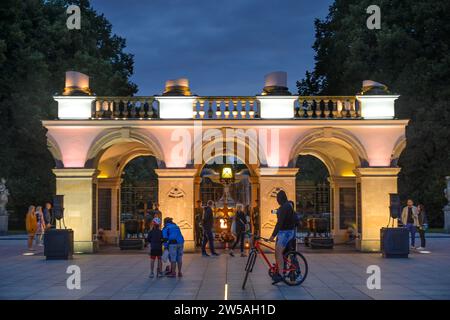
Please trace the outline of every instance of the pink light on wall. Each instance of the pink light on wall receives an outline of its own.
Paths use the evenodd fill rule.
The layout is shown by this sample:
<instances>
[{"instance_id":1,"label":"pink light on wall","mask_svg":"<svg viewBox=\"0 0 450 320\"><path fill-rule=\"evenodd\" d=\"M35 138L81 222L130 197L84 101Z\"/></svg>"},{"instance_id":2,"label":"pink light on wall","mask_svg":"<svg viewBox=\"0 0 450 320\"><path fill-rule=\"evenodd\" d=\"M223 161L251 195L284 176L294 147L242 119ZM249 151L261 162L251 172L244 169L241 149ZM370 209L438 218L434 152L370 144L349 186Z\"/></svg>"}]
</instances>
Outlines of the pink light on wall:
<instances>
[{"instance_id":1,"label":"pink light on wall","mask_svg":"<svg viewBox=\"0 0 450 320\"><path fill-rule=\"evenodd\" d=\"M352 128L352 132L355 133L358 138L364 146L365 148L370 166L390 166L391 156L396 142L404 133L404 127L399 125L400 126L378 126L374 127L370 126L358 127Z\"/></svg>"},{"instance_id":2,"label":"pink light on wall","mask_svg":"<svg viewBox=\"0 0 450 320\"><path fill-rule=\"evenodd\" d=\"M89 149L96 136L99 134L102 129L98 128L80 127L50 127L48 129L48 134L52 136L57 143L61 152L64 167L69 167L78 168L84 167Z\"/></svg>"}]
</instances>

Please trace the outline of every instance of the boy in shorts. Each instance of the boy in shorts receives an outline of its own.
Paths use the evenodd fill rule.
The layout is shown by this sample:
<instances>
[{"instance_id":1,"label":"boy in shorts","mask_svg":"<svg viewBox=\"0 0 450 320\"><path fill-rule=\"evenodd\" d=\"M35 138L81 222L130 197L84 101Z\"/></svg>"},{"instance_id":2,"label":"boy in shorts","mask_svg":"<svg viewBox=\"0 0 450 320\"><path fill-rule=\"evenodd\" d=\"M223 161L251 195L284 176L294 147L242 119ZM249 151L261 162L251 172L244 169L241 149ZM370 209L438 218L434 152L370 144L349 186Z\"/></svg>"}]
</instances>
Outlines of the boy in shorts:
<instances>
[{"instance_id":1,"label":"boy in shorts","mask_svg":"<svg viewBox=\"0 0 450 320\"><path fill-rule=\"evenodd\" d=\"M154 270L155 260L158 260L157 267L157 277L163 277L162 268L162 263L161 259L162 253L162 232L160 228L161 220L158 218L154 218L152 221L152 227L147 237L147 241L150 245L150 251L149 253L151 261L150 268L150 273L149 277L154 279Z\"/></svg>"}]
</instances>

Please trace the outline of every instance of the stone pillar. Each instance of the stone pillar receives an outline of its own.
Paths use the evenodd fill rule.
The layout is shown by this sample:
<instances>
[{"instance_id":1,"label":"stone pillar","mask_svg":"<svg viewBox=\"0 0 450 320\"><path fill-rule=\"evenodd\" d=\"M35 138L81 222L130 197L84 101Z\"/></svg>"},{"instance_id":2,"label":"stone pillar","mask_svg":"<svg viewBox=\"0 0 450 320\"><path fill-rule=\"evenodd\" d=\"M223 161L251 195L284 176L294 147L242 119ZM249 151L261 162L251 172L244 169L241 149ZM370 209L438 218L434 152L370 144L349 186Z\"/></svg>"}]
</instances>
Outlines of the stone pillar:
<instances>
[{"instance_id":1,"label":"stone pillar","mask_svg":"<svg viewBox=\"0 0 450 320\"><path fill-rule=\"evenodd\" d=\"M119 211L120 209L120 196L121 178L117 177L113 178L102 178L98 179L98 189L111 189L111 230L105 230L105 242L112 244L117 244L120 237Z\"/></svg>"},{"instance_id":2,"label":"stone pillar","mask_svg":"<svg viewBox=\"0 0 450 320\"><path fill-rule=\"evenodd\" d=\"M446 185L445 194L448 201L448 204L443 208L444 214L444 228L447 233L450 233L450 176L446 176Z\"/></svg>"},{"instance_id":3,"label":"stone pillar","mask_svg":"<svg viewBox=\"0 0 450 320\"><path fill-rule=\"evenodd\" d=\"M157 169L155 170L158 176L159 190L159 197L158 201L160 205L160 209L162 213L162 218L168 217L172 217L174 221L180 228L183 234L185 241L185 251L194 251L195 247L194 236L194 182L197 171L196 169L180 169Z\"/></svg>"},{"instance_id":4,"label":"stone pillar","mask_svg":"<svg viewBox=\"0 0 450 320\"><path fill-rule=\"evenodd\" d=\"M96 169L72 168L68 169L54 169L53 172L56 177L56 194L60 195L64 195L64 218L66 227L74 230L74 252L92 253L96 251L96 242L93 238L93 234L97 227L93 225L94 220L93 216L96 212L96 198L97 190L96 186L97 180L96 176L98 172Z\"/></svg>"},{"instance_id":5,"label":"stone pillar","mask_svg":"<svg viewBox=\"0 0 450 320\"><path fill-rule=\"evenodd\" d=\"M330 189L331 195L330 200L330 204L332 215L332 231L335 244L336 243L341 243L347 241L348 239L347 229L340 229L340 188L354 188L355 192L355 222L356 220L356 206L357 202L356 195L356 178L354 177L330 176L329 180L330 184Z\"/></svg>"},{"instance_id":6,"label":"stone pillar","mask_svg":"<svg viewBox=\"0 0 450 320\"><path fill-rule=\"evenodd\" d=\"M295 201L295 178L299 168L259 168L258 173L259 177L260 195L259 197L260 201L261 229L261 235L264 237L270 237L275 226L277 219L276 215L272 214L271 211L278 208L279 206L276 200L276 195L279 190L285 190L289 200Z\"/></svg>"},{"instance_id":7,"label":"stone pillar","mask_svg":"<svg viewBox=\"0 0 450 320\"><path fill-rule=\"evenodd\" d=\"M359 227L361 231L360 239L357 240L357 248L362 251L371 252L380 250L380 229L387 226L390 218L390 212L389 208L390 202L390 193L397 193L397 176L400 170L399 168L380 168L359 168L354 171L357 176L357 181L360 185L360 194L359 205L361 212L361 221L357 222L362 224Z\"/></svg>"},{"instance_id":8,"label":"stone pillar","mask_svg":"<svg viewBox=\"0 0 450 320\"><path fill-rule=\"evenodd\" d=\"M197 204L196 202L199 200L201 200L201 180L202 180L200 176L198 176L194 178L194 205L196 208ZM203 205L205 205L204 203Z\"/></svg>"}]
</instances>

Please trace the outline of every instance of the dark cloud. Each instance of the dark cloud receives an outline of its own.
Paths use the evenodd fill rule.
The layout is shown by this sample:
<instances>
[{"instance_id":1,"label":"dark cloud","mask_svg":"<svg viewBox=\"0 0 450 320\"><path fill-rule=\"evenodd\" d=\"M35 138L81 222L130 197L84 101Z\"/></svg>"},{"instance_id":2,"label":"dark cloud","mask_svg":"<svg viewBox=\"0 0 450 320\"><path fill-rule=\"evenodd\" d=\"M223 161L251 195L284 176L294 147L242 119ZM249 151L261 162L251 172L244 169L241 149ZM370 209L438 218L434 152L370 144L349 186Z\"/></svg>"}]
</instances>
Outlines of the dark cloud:
<instances>
[{"instance_id":1,"label":"dark cloud","mask_svg":"<svg viewBox=\"0 0 450 320\"><path fill-rule=\"evenodd\" d=\"M263 76L268 72L280 70L287 71L291 91L295 92L295 81L303 76L305 71L312 68L314 52L311 48L314 38L314 19L324 17L332 0L305 1L301 0L179 0L91 0L94 9L106 16L113 25L113 31L127 40L127 52L135 54L135 73L132 80L139 84L139 95L151 95L163 92L164 80L180 77L189 77L192 91L200 95L251 95L262 92Z\"/></svg>"}]
</instances>

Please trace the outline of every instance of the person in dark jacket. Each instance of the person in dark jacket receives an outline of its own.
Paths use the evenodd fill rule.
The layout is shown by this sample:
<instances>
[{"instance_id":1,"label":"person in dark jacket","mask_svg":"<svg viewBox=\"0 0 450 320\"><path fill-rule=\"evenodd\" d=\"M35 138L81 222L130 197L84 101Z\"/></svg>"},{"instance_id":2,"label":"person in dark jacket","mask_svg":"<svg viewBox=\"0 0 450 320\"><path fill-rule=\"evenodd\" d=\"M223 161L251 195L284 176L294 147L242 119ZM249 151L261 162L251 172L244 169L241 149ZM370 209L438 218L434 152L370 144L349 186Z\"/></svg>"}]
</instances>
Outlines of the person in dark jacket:
<instances>
[{"instance_id":1,"label":"person in dark jacket","mask_svg":"<svg viewBox=\"0 0 450 320\"><path fill-rule=\"evenodd\" d=\"M417 230L419 234L421 244L419 248L416 249L420 250L424 250L426 246L425 232L427 225L428 224L424 205L423 204L419 204L417 208L418 208L418 223Z\"/></svg>"},{"instance_id":2,"label":"person in dark jacket","mask_svg":"<svg viewBox=\"0 0 450 320\"><path fill-rule=\"evenodd\" d=\"M214 239L212 230L213 228L214 219L212 207L214 203L213 202L212 200L208 200L206 208L205 206L202 222L203 230L202 254L204 256L209 256L206 251L206 245L209 241L209 247L212 255L214 256L218 256L219 255L215 252L214 245Z\"/></svg>"},{"instance_id":3,"label":"person in dark jacket","mask_svg":"<svg viewBox=\"0 0 450 320\"><path fill-rule=\"evenodd\" d=\"M50 202L46 202L43 210L43 214L46 227L46 230L50 229L52 227L53 221L53 214L52 205Z\"/></svg>"},{"instance_id":4,"label":"person in dark jacket","mask_svg":"<svg viewBox=\"0 0 450 320\"><path fill-rule=\"evenodd\" d=\"M277 222L271 237L270 237L269 241L273 241L276 236L275 255L276 261L278 268L278 272L274 274L273 278L274 284L283 280L279 272L283 265L283 253L285 249L289 244L291 240L295 237L295 218L294 209L292 205L288 200L286 193L282 190L277 193L277 201L280 206L277 211Z\"/></svg>"},{"instance_id":5,"label":"person in dark jacket","mask_svg":"<svg viewBox=\"0 0 450 320\"><path fill-rule=\"evenodd\" d=\"M245 213L244 212L244 208L242 204L238 204L236 208L237 210L235 217L235 225L236 239L234 243L231 247L231 249L229 253L231 256L235 256L234 255L233 251L239 242L240 242L240 247L241 257L245 257L244 250L244 244L247 222L247 218Z\"/></svg>"},{"instance_id":6,"label":"person in dark jacket","mask_svg":"<svg viewBox=\"0 0 450 320\"><path fill-rule=\"evenodd\" d=\"M150 245L150 256L151 262L150 269L150 273L149 277L152 278L154 277L154 270L155 260L158 260L157 269L157 276L161 278L163 274L162 271L162 263L161 259L162 255L162 247L163 241L162 232L160 228L161 222L160 218L154 218L152 222L152 226L147 236L147 241Z\"/></svg>"}]
</instances>

